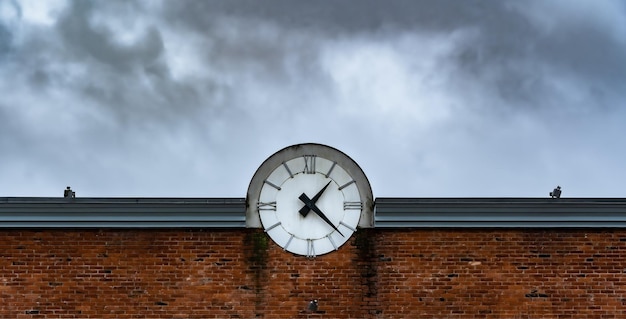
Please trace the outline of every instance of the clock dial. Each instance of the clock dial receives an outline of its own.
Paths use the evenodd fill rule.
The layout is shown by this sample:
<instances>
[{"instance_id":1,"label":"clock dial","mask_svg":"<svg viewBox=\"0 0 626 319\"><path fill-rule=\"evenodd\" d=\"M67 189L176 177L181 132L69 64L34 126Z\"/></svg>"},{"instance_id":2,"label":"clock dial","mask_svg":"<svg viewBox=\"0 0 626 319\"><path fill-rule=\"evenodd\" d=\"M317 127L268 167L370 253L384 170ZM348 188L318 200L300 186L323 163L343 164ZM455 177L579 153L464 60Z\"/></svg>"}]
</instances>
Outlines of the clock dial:
<instances>
[{"instance_id":1,"label":"clock dial","mask_svg":"<svg viewBox=\"0 0 626 319\"><path fill-rule=\"evenodd\" d=\"M250 186L259 185L258 195L254 195L253 201L262 226L273 241L288 251L305 256L316 256L336 250L347 241L356 230L367 202L371 201L371 190L365 178L349 171L359 167L352 161L346 161L346 155L334 149L318 144L303 144L309 147L299 148L300 152L279 151L267 160L257 172ZM359 184L358 180L365 181Z\"/></svg>"}]
</instances>

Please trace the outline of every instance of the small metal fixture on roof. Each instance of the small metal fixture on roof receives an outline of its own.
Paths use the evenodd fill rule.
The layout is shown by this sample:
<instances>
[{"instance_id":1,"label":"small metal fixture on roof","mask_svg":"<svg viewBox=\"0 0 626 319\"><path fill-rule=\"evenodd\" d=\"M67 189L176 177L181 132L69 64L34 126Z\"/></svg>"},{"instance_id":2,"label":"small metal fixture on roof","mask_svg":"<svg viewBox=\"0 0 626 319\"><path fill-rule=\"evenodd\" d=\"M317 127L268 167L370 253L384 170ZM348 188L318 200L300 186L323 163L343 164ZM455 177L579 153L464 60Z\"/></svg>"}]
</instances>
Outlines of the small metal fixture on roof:
<instances>
[{"instance_id":1,"label":"small metal fixture on roof","mask_svg":"<svg viewBox=\"0 0 626 319\"><path fill-rule=\"evenodd\" d=\"M560 198L561 194L561 188L562 187L558 186L550 193L551 198Z\"/></svg>"},{"instance_id":2,"label":"small metal fixture on roof","mask_svg":"<svg viewBox=\"0 0 626 319\"><path fill-rule=\"evenodd\" d=\"M75 192L71 190L71 187L69 186L68 185L64 191L64 197L67 198L75 198Z\"/></svg>"},{"instance_id":3,"label":"small metal fixture on roof","mask_svg":"<svg viewBox=\"0 0 626 319\"><path fill-rule=\"evenodd\" d=\"M318 301L316 298L315 300L311 300L308 305L307 310L311 312L316 312L318 309Z\"/></svg>"}]
</instances>

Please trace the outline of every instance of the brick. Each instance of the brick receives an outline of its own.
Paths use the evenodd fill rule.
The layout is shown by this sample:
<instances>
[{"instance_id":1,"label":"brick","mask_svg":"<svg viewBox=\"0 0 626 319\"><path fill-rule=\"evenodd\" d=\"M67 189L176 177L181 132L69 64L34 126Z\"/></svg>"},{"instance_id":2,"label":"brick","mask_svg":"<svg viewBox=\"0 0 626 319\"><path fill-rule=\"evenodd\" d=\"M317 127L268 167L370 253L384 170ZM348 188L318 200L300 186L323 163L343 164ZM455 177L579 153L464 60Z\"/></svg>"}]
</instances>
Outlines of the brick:
<instances>
[{"instance_id":1,"label":"brick","mask_svg":"<svg viewBox=\"0 0 626 319\"><path fill-rule=\"evenodd\" d=\"M244 229L207 230L203 229L95 229L86 230L53 229L49 230L1 230L0 235L0 316L8 318L391 318L437 317L456 318L612 318L626 313L626 257L626 231L616 229L554 230L512 229L508 230L468 229L361 229L336 252L310 259L288 253L277 246L260 230ZM309 313L305 308L311 299L319 300L319 312Z\"/></svg>"}]
</instances>

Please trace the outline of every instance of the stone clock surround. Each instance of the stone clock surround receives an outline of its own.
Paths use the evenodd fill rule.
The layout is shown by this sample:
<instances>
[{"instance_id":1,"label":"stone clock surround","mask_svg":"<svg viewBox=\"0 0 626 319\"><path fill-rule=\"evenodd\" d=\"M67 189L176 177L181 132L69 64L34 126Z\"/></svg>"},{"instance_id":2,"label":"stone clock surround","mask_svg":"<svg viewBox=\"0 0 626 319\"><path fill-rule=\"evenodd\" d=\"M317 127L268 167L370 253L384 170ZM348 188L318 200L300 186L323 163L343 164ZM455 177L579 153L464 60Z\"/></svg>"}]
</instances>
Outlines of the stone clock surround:
<instances>
[{"instance_id":1,"label":"stone clock surround","mask_svg":"<svg viewBox=\"0 0 626 319\"><path fill-rule=\"evenodd\" d=\"M321 157L336 160L339 165L349 171L348 172L355 180L359 188L359 192L365 196L365 201L363 207L362 215L358 226L362 228L370 228L374 226L374 199L369 181L358 164L347 155L340 151L331 147L319 144L310 143L306 144L299 144L290 146L276 152L282 154L279 156L271 156L263 162L255 173L248 188L246 199L246 227L257 228L262 228L257 209L257 204L256 200L259 196L263 183L253 182L258 179L254 176L268 176L275 168L280 166L284 161L310 154L315 154Z\"/></svg>"},{"instance_id":2,"label":"stone clock surround","mask_svg":"<svg viewBox=\"0 0 626 319\"><path fill-rule=\"evenodd\" d=\"M259 218L263 227L268 235L274 242L288 251L302 256L313 257L335 251L348 241L357 228L365 226L371 227L373 212L373 197L371 187L364 173L357 163L344 153L334 148L319 144L298 144L279 150L262 163L253 176L247 194L247 226L256 226Z\"/></svg>"}]
</instances>

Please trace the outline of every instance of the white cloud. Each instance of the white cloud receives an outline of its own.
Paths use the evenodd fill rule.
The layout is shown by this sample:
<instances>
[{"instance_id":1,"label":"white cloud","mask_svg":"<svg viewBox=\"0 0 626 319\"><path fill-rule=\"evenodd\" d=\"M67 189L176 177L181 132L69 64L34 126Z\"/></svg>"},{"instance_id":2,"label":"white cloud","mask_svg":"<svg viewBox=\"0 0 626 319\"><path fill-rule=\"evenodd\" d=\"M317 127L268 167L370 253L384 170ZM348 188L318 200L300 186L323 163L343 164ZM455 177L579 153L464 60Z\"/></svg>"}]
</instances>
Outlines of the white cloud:
<instances>
[{"instance_id":1,"label":"white cloud","mask_svg":"<svg viewBox=\"0 0 626 319\"><path fill-rule=\"evenodd\" d=\"M67 0L48 0L44 1L36 0L20 0L15 2L17 2L21 9L22 17L26 23L30 23L45 26L50 26L54 24L59 14L67 5Z\"/></svg>"},{"instance_id":2,"label":"white cloud","mask_svg":"<svg viewBox=\"0 0 626 319\"><path fill-rule=\"evenodd\" d=\"M409 126L420 129L446 119L450 116L454 105L458 103L458 98L449 94L450 87L448 83L453 71L451 67L450 56L468 35L465 31L452 34L412 33L388 35L383 39L368 36L344 38L326 43L322 56L322 67L332 80L339 107L337 111L347 115L387 120L391 130Z\"/></svg>"}]
</instances>

